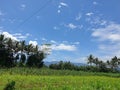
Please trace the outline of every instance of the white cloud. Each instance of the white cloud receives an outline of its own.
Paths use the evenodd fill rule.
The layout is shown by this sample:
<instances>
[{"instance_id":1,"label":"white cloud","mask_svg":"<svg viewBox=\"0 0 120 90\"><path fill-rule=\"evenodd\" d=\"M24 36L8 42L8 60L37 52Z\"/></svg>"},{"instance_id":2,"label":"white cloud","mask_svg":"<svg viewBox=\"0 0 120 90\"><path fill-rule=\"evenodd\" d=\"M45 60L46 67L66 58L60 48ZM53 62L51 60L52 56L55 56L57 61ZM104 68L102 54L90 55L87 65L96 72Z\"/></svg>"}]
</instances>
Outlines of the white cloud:
<instances>
[{"instance_id":1,"label":"white cloud","mask_svg":"<svg viewBox=\"0 0 120 90\"><path fill-rule=\"evenodd\" d=\"M57 42L53 40L52 40L49 42L56 44Z\"/></svg>"},{"instance_id":2,"label":"white cloud","mask_svg":"<svg viewBox=\"0 0 120 90\"><path fill-rule=\"evenodd\" d=\"M74 42L74 44L79 45L81 43L79 42Z\"/></svg>"},{"instance_id":3,"label":"white cloud","mask_svg":"<svg viewBox=\"0 0 120 90\"><path fill-rule=\"evenodd\" d=\"M77 20L77 21L81 19L82 16L79 12L78 16L76 16L75 20Z\"/></svg>"},{"instance_id":4,"label":"white cloud","mask_svg":"<svg viewBox=\"0 0 120 90\"><path fill-rule=\"evenodd\" d=\"M60 5L65 7L69 7L68 6L66 3L60 2Z\"/></svg>"},{"instance_id":5,"label":"white cloud","mask_svg":"<svg viewBox=\"0 0 120 90\"><path fill-rule=\"evenodd\" d=\"M117 24L113 23L103 28L94 29L93 34L92 32L92 36L99 38L99 40L105 41L106 40L113 41L111 42L120 41L120 24Z\"/></svg>"},{"instance_id":6,"label":"white cloud","mask_svg":"<svg viewBox=\"0 0 120 90\"><path fill-rule=\"evenodd\" d=\"M0 9L0 16L3 16L4 14Z\"/></svg>"},{"instance_id":7,"label":"white cloud","mask_svg":"<svg viewBox=\"0 0 120 90\"><path fill-rule=\"evenodd\" d=\"M95 13L90 12L85 14L87 15L85 16L90 16L94 14Z\"/></svg>"},{"instance_id":8,"label":"white cloud","mask_svg":"<svg viewBox=\"0 0 120 90\"><path fill-rule=\"evenodd\" d=\"M66 26L69 27L70 29L74 29L78 27L72 23L70 23Z\"/></svg>"},{"instance_id":9,"label":"white cloud","mask_svg":"<svg viewBox=\"0 0 120 90\"><path fill-rule=\"evenodd\" d=\"M75 47L75 45L70 45L60 44L58 45L53 45L51 46L52 50L57 50L70 51L74 51L78 48Z\"/></svg>"},{"instance_id":10,"label":"white cloud","mask_svg":"<svg viewBox=\"0 0 120 90\"><path fill-rule=\"evenodd\" d=\"M63 7L68 7L68 5L66 3L60 2L58 6L58 8L57 13L60 14Z\"/></svg>"},{"instance_id":11,"label":"white cloud","mask_svg":"<svg viewBox=\"0 0 120 90\"><path fill-rule=\"evenodd\" d=\"M7 32L2 32L3 35L7 38L12 38L10 39L18 41L18 39L11 34Z\"/></svg>"},{"instance_id":12,"label":"white cloud","mask_svg":"<svg viewBox=\"0 0 120 90\"><path fill-rule=\"evenodd\" d=\"M43 38L40 39L43 41L47 41L47 39L43 37Z\"/></svg>"},{"instance_id":13,"label":"white cloud","mask_svg":"<svg viewBox=\"0 0 120 90\"><path fill-rule=\"evenodd\" d=\"M94 25L93 24L104 26L108 24L108 22L107 21L102 19L99 17L94 17L89 19L90 24ZM109 23L111 23L110 21Z\"/></svg>"},{"instance_id":14,"label":"white cloud","mask_svg":"<svg viewBox=\"0 0 120 90\"><path fill-rule=\"evenodd\" d=\"M31 41L30 39L29 44L32 44L34 46L38 45L37 41Z\"/></svg>"},{"instance_id":15,"label":"white cloud","mask_svg":"<svg viewBox=\"0 0 120 90\"><path fill-rule=\"evenodd\" d=\"M20 33L16 33L11 35L13 35L13 36L20 40L23 39L25 39L30 36L30 35L31 34L27 33L24 35L23 35Z\"/></svg>"},{"instance_id":16,"label":"white cloud","mask_svg":"<svg viewBox=\"0 0 120 90\"><path fill-rule=\"evenodd\" d=\"M58 5L58 8L62 8L62 6L60 5Z\"/></svg>"},{"instance_id":17,"label":"white cloud","mask_svg":"<svg viewBox=\"0 0 120 90\"><path fill-rule=\"evenodd\" d=\"M99 53L103 55L103 57L112 57L116 55L117 56L119 56L120 54L120 24L112 23L102 28L94 29L92 35L95 39L96 38L97 41L99 41L99 46L98 44L99 51L98 49Z\"/></svg>"},{"instance_id":18,"label":"white cloud","mask_svg":"<svg viewBox=\"0 0 120 90\"><path fill-rule=\"evenodd\" d=\"M97 5L98 3L94 1L93 4L93 5Z\"/></svg>"},{"instance_id":19,"label":"white cloud","mask_svg":"<svg viewBox=\"0 0 120 90\"><path fill-rule=\"evenodd\" d=\"M55 26L52 28L55 30L59 30L59 27Z\"/></svg>"},{"instance_id":20,"label":"white cloud","mask_svg":"<svg viewBox=\"0 0 120 90\"><path fill-rule=\"evenodd\" d=\"M45 49L46 50L50 50L63 51L73 51L77 50L77 47L75 45L79 44L79 42L75 42L70 44L69 43L68 41L63 41L60 43L54 40L52 40L48 41L52 44L48 45L50 44L43 44L41 48L41 50L45 51L43 50Z\"/></svg>"},{"instance_id":21,"label":"white cloud","mask_svg":"<svg viewBox=\"0 0 120 90\"><path fill-rule=\"evenodd\" d=\"M14 40L21 41L19 40L24 40L29 36L31 35L28 33L24 35L23 35L20 33L11 34L11 33L1 30L0 29L0 34L6 35L5 36L6 38L10 38Z\"/></svg>"},{"instance_id":22,"label":"white cloud","mask_svg":"<svg viewBox=\"0 0 120 90\"><path fill-rule=\"evenodd\" d=\"M24 10L26 8L26 4L21 4L20 6L21 10Z\"/></svg>"},{"instance_id":23,"label":"white cloud","mask_svg":"<svg viewBox=\"0 0 120 90\"><path fill-rule=\"evenodd\" d=\"M52 46L48 44L44 44L39 47L40 51L42 51L47 54L49 54L47 55L51 54L52 50L51 47Z\"/></svg>"},{"instance_id":24,"label":"white cloud","mask_svg":"<svg viewBox=\"0 0 120 90\"><path fill-rule=\"evenodd\" d=\"M58 14L61 13L61 10L58 10L57 12Z\"/></svg>"},{"instance_id":25,"label":"white cloud","mask_svg":"<svg viewBox=\"0 0 120 90\"><path fill-rule=\"evenodd\" d=\"M73 29L71 30L75 29L79 29L83 28L83 25L76 25L72 23L70 23L66 25L63 26L70 28L68 29Z\"/></svg>"},{"instance_id":26,"label":"white cloud","mask_svg":"<svg viewBox=\"0 0 120 90\"><path fill-rule=\"evenodd\" d=\"M10 19L8 21L11 23L13 23L17 20L14 19Z\"/></svg>"}]
</instances>

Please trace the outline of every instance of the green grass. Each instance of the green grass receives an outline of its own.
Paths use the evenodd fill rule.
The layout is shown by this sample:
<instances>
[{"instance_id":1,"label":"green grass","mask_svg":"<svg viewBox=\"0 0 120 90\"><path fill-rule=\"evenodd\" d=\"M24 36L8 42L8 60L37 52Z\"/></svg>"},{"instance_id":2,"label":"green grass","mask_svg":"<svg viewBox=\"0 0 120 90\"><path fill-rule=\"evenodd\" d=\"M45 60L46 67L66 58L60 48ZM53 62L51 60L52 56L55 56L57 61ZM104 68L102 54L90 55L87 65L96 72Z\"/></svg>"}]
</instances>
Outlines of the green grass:
<instances>
[{"instance_id":1,"label":"green grass","mask_svg":"<svg viewBox=\"0 0 120 90\"><path fill-rule=\"evenodd\" d=\"M13 68L9 69L0 69L0 75L8 74L13 75L40 75L51 76L55 75L53 76L65 76L69 75L76 76L100 76L115 77L120 77L120 73L105 73L99 72L101 73L97 72L87 72L81 71L67 70L54 70L46 68L40 68L42 69L34 68Z\"/></svg>"},{"instance_id":2,"label":"green grass","mask_svg":"<svg viewBox=\"0 0 120 90\"><path fill-rule=\"evenodd\" d=\"M111 73L97 73L87 72L79 71L61 70L56 70L44 69L46 68L41 69L31 68L32 69L26 68L14 68L10 69L0 69L0 90L4 90L3 89L8 82L9 81L15 81L16 83L15 87L16 89L17 90L120 90L120 77L119 79L120 74L118 72L117 74Z\"/></svg>"},{"instance_id":3,"label":"green grass","mask_svg":"<svg viewBox=\"0 0 120 90\"><path fill-rule=\"evenodd\" d=\"M2 90L8 81L9 79L9 81L14 80L16 83L16 87L15 85L16 90L120 90L120 78L116 78L101 76L102 77L98 76L43 76L27 75L29 76L23 75L1 75L0 78L0 90Z\"/></svg>"}]
</instances>

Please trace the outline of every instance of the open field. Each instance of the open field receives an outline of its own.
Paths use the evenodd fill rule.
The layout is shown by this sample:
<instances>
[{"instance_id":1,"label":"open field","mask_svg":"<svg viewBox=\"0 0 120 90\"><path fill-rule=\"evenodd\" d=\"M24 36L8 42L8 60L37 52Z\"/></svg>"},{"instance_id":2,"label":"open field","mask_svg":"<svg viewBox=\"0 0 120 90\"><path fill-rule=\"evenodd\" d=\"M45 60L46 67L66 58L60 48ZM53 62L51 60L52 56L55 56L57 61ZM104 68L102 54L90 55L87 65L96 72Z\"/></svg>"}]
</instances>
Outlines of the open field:
<instances>
[{"instance_id":1,"label":"open field","mask_svg":"<svg viewBox=\"0 0 120 90\"><path fill-rule=\"evenodd\" d=\"M66 71L58 70L42 69L27 69L23 68L17 69L19 68L15 68L11 69L1 69L0 72L0 90L4 90L3 89L8 82L8 81L12 81L12 80L16 82L15 88L17 89L15 90L120 90L120 81L119 74L114 74L108 73L110 74L104 73L99 73L81 72L74 71L64 70Z\"/></svg>"},{"instance_id":2,"label":"open field","mask_svg":"<svg viewBox=\"0 0 120 90\"><path fill-rule=\"evenodd\" d=\"M16 90L120 90L120 78L116 78L101 76L43 76L27 75L29 76L23 75L3 75L1 76L0 77L0 90L2 90L7 82L12 80L14 80L16 83Z\"/></svg>"}]
</instances>

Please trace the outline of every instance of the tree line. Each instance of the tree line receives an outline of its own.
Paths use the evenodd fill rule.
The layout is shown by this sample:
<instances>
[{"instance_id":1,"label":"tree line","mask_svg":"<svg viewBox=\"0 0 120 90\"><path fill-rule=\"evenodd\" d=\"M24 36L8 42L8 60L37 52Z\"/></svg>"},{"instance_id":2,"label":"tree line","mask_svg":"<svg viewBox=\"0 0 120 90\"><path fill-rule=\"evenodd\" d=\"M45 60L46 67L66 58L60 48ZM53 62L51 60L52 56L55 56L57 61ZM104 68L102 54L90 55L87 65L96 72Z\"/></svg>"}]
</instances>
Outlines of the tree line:
<instances>
[{"instance_id":1,"label":"tree line","mask_svg":"<svg viewBox=\"0 0 120 90\"><path fill-rule=\"evenodd\" d=\"M75 65L72 63L68 61L69 62L65 62L61 61L60 62L55 64L51 64L49 67L50 69L63 70L72 70L81 71L85 71L100 72L119 72L118 68L120 67L120 58L117 58L117 56L115 56L112 58L110 59L112 60L102 61L104 60L99 60L99 58L98 57L94 57L92 54L88 56L87 60L87 64L85 65L79 66Z\"/></svg>"},{"instance_id":2,"label":"tree line","mask_svg":"<svg viewBox=\"0 0 120 90\"><path fill-rule=\"evenodd\" d=\"M0 67L16 67L14 66L23 67L39 67L39 68L43 66L44 64L43 60L48 54L44 52L45 51L39 49L38 45L34 46L31 44L26 44L26 42L24 41L20 41L12 40L11 38L7 38L3 35L1 33L0 38ZM118 71L118 69L120 66L120 58L119 58L116 56L115 56L109 60L105 61L101 60L97 57L94 57L92 54L88 56L87 61L87 65L83 66L77 66L73 64L70 62L66 62L60 61L60 62L56 64L52 64L48 67L52 69L62 70L60 69L65 70L75 70L80 71L80 70L84 71L107 72L114 72Z\"/></svg>"},{"instance_id":3,"label":"tree line","mask_svg":"<svg viewBox=\"0 0 120 90\"><path fill-rule=\"evenodd\" d=\"M22 67L26 66L29 67L42 67L43 65L43 60L46 56L47 55L44 51L40 50L39 49L38 45L34 46L31 44L26 44L26 42L24 41L20 41L12 40L11 38L7 38L3 35L1 33L0 38L0 67L13 67L17 66Z\"/></svg>"}]
</instances>

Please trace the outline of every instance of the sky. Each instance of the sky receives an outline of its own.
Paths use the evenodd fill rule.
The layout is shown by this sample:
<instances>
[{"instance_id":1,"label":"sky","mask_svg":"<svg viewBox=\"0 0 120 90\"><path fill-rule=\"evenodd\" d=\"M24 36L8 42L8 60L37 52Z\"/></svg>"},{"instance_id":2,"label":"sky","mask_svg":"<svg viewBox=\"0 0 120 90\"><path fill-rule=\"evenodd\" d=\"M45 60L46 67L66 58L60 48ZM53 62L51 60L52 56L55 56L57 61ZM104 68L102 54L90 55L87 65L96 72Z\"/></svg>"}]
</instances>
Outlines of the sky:
<instances>
[{"instance_id":1,"label":"sky","mask_svg":"<svg viewBox=\"0 0 120 90\"><path fill-rule=\"evenodd\" d=\"M119 58L120 52L120 4L120 0L0 0L0 33L15 40L26 40L26 43L31 43L34 45L39 45L41 48L41 45L46 44L51 44L50 49L51 49L49 53L50 53L45 60L46 61L68 61L82 63L86 63L87 57L91 54L105 61L105 60L109 59L114 56L118 56Z\"/></svg>"}]
</instances>

